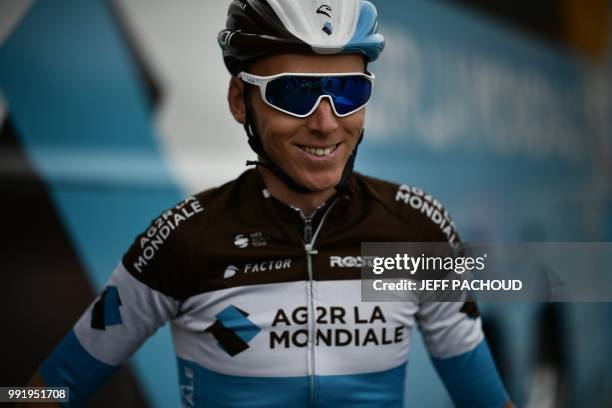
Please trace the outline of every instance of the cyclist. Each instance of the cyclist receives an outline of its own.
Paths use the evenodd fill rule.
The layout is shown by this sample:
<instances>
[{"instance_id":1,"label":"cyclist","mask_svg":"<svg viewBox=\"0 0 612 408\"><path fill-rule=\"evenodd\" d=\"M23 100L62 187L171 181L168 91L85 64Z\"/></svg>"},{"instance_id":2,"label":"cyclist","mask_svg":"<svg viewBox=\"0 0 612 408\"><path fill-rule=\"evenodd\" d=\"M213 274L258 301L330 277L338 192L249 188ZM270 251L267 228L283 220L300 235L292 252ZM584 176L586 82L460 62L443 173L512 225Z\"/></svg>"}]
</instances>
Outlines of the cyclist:
<instances>
[{"instance_id":1,"label":"cyclist","mask_svg":"<svg viewBox=\"0 0 612 408\"><path fill-rule=\"evenodd\" d=\"M231 78L228 95L230 112L246 129L250 145L260 160L237 179L189 198L161 214L135 241L115 270L101 293L54 352L42 364L33 383L70 387L72 405L84 403L156 329L170 320L179 369L183 406L271 407L280 406L371 406L402 407L411 328L418 326L437 370L457 407L502 407L510 404L487 347L476 307L467 303L361 302L360 269L361 241L459 242L452 221L438 203L419 189L396 185L352 172L375 79L366 66L383 52L384 38L378 31L376 8L366 0L321 1L309 0L234 0L229 8L227 25L218 38ZM413 208L406 198L414 196L431 207L432 213Z\"/></svg>"}]
</instances>

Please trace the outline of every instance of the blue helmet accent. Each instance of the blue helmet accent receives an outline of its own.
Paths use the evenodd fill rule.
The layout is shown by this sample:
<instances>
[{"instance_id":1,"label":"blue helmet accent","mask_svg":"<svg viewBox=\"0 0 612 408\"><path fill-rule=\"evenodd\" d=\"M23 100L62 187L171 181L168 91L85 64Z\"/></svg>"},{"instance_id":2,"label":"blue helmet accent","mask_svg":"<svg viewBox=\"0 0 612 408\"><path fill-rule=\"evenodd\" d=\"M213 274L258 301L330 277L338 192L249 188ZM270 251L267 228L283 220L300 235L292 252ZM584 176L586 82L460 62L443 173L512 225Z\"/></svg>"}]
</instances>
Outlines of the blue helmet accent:
<instances>
[{"instance_id":1,"label":"blue helmet accent","mask_svg":"<svg viewBox=\"0 0 612 408\"><path fill-rule=\"evenodd\" d=\"M360 5L360 12L358 22L353 36L343 49L341 53L359 53L365 55L369 61L375 61L382 52L385 46L385 40L383 35L378 32L378 17L376 7L369 1L365 0L361 0Z\"/></svg>"}]
</instances>

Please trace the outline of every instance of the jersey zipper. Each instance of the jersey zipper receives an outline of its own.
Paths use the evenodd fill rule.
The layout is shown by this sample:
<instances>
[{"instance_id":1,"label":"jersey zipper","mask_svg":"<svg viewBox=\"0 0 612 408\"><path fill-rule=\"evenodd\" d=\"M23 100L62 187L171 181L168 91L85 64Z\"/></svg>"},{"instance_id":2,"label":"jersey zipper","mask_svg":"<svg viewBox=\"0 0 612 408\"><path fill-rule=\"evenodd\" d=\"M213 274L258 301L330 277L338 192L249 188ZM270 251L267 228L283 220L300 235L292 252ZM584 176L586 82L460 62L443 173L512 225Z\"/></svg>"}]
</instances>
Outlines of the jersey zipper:
<instances>
[{"instance_id":1,"label":"jersey zipper","mask_svg":"<svg viewBox=\"0 0 612 408\"><path fill-rule=\"evenodd\" d=\"M334 207L338 200L338 198L332 202L323 215L313 235L313 230L312 221L317 212L317 209L308 217L304 215L303 211L299 210L300 215L304 223L304 245L307 259L308 279L308 339L307 343L308 349L308 367L309 389L309 396L308 407L315 407L316 395L315 382L316 378L315 373L315 354L314 352L316 332L316 310L314 296L314 276L312 263L313 261L312 257L318 253L314 246L318 235L330 211Z\"/></svg>"}]
</instances>

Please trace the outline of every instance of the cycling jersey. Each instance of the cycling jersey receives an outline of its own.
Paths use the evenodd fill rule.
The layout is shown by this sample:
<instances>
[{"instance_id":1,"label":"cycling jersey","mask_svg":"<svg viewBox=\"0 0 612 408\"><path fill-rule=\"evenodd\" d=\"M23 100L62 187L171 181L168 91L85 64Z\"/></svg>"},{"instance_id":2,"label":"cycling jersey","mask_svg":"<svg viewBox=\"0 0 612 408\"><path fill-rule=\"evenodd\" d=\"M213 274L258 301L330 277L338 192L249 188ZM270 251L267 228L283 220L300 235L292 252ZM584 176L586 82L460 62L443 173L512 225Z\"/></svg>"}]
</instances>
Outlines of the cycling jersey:
<instances>
[{"instance_id":1,"label":"cycling jersey","mask_svg":"<svg viewBox=\"0 0 612 408\"><path fill-rule=\"evenodd\" d=\"M46 385L70 386L72 403L84 402L159 327L169 320L178 362L182 405L188 407L303 407L403 406L404 386L412 329L418 325L436 368L457 406L502 407L508 399L491 358L475 305L466 303L361 302L361 243L397 241L416 242L459 242L453 222L438 202L417 188L401 186L354 173L349 179L347 191L338 193L309 217L270 196L258 171L252 169L228 184L191 197L159 216L133 243L101 293L54 352L40 367Z\"/></svg>"}]
</instances>

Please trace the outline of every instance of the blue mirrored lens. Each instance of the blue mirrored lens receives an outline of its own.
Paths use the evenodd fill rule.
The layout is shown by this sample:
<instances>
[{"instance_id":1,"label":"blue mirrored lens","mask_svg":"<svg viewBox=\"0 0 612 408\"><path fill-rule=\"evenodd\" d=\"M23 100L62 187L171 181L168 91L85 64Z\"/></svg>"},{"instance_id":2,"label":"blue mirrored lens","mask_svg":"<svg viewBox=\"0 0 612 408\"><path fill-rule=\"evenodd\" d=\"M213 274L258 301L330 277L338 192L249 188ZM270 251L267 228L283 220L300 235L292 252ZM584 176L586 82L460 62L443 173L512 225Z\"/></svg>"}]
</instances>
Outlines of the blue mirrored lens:
<instances>
[{"instance_id":1,"label":"blue mirrored lens","mask_svg":"<svg viewBox=\"0 0 612 408\"><path fill-rule=\"evenodd\" d=\"M362 76L336 76L322 77L294 76L288 75L276 79L268 83L266 90L266 100L271 104L286 111L299 115L305 115L310 112L321 95L329 95L338 114L345 115L364 106L370 98L372 90L372 84L368 79Z\"/></svg>"}]
</instances>

